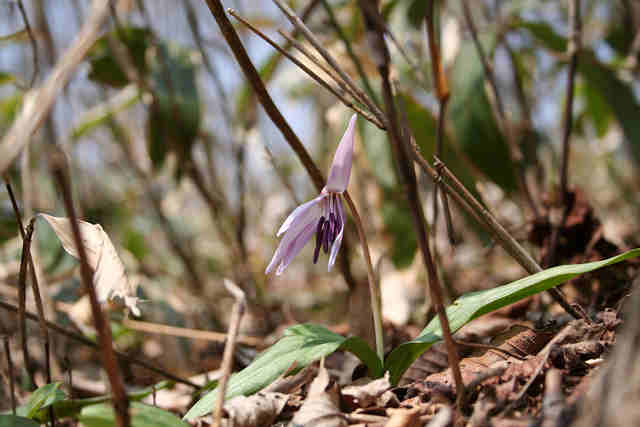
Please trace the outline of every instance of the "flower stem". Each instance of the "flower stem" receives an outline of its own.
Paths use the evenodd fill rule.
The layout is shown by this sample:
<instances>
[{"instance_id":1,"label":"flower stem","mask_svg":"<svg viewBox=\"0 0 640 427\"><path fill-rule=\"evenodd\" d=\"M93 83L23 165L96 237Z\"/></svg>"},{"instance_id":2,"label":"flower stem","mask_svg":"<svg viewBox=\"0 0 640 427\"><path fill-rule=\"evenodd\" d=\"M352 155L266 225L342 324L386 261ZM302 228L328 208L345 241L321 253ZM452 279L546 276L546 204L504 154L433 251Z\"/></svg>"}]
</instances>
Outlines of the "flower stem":
<instances>
[{"instance_id":1,"label":"flower stem","mask_svg":"<svg viewBox=\"0 0 640 427\"><path fill-rule=\"evenodd\" d=\"M346 190L343 194L345 200L352 213L360 239L367 268L367 272L371 301L371 307L373 315L376 349L378 356L383 363L384 361L384 342L382 325L381 302L380 290L376 278L362 221L352 199Z\"/></svg>"}]
</instances>

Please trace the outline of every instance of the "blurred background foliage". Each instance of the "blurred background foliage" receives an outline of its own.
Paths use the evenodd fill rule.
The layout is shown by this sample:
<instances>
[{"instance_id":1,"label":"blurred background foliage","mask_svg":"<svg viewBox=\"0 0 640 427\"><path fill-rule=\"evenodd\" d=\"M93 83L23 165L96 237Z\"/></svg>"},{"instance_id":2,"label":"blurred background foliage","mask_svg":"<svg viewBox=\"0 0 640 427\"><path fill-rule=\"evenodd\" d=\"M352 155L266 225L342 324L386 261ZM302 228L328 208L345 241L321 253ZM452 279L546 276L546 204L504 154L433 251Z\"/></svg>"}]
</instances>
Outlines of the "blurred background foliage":
<instances>
[{"instance_id":1,"label":"blurred background foliage","mask_svg":"<svg viewBox=\"0 0 640 427\"><path fill-rule=\"evenodd\" d=\"M204 1L195 0L121 0L106 30L57 102L52 115L11 170L11 179L27 217L39 212L63 215L62 203L47 170L47 144L58 143L70 154L74 191L84 219L101 224L114 241L143 299L143 319L155 322L223 331L231 300L222 287L222 278L230 277L248 292L254 307L243 328L246 334L265 334L285 322L311 320L334 323L345 321L354 284L345 283L339 268L327 275L325 264L312 265L310 248L304 251L281 278L263 274L277 243L275 232L292 208L315 195L313 185L284 139L261 109L223 40ZM524 173L540 212L546 212L558 182L562 113L566 94L567 2L482 0L471 2L480 39L491 60L513 135L524 153L524 164L515 165L477 54L457 1L442 2L439 24L444 64L451 88L442 157L451 170L495 212L500 220L520 238L534 218L518 186L517 174ZM583 30L578 72L569 181L585 191L612 240L638 245L638 167L640 163L639 4L634 1L583 0ZM424 321L422 307L426 277L421 263L416 261L416 243L410 215L395 173L385 133L361 118L350 190L363 216L375 258L379 263L385 314L393 322ZM0 1L0 133L4 133L14 118L34 72L36 85L44 79L88 15L88 1L24 1L37 42L34 52L15 1ZM350 113L347 108L266 44L232 19L273 98L322 171L326 171ZM392 45L396 93L422 154L429 160L435 152L438 104L433 92L430 60L423 24L427 1L419 0L384 0L381 5L390 30L408 52L409 61ZM457 244L454 251L446 239L442 218L433 229L441 273L451 297L468 290L491 286L523 273L497 249L453 205ZM363 22L356 1L301 1L289 2L298 11L307 10L306 22L341 65L374 99L381 99L376 69L368 53ZM36 233L43 276L56 307L81 324L76 294L75 262L65 255L50 231L38 225ZM3 192L0 208L1 281L15 282L20 244L9 199ZM276 41L285 42L276 30L291 31L291 26L270 1L225 1ZM173 338L158 338L166 358L190 373L189 362L212 350L211 346ZM356 286L367 286L354 228L349 226L349 269ZM419 176L427 218L433 219L433 184L427 177ZM151 355L150 347L128 337L127 343ZM3 284L2 293L15 292Z\"/></svg>"}]
</instances>

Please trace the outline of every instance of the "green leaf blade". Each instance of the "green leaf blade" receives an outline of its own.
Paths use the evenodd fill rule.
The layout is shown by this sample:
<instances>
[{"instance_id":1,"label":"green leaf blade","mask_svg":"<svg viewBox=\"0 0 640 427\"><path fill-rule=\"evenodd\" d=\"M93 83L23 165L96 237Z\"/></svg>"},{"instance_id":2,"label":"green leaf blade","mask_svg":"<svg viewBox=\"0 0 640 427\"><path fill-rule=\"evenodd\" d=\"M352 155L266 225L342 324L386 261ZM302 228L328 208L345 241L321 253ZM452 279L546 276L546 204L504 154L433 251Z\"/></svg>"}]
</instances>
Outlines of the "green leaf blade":
<instances>
[{"instance_id":1,"label":"green leaf blade","mask_svg":"<svg viewBox=\"0 0 640 427\"><path fill-rule=\"evenodd\" d=\"M185 427L189 425L172 413L152 406L137 402L130 403L131 427ZM103 403L85 407L81 412L79 418L82 424L88 427L109 427L115 425L115 415L113 407L109 404Z\"/></svg>"},{"instance_id":2,"label":"green leaf blade","mask_svg":"<svg viewBox=\"0 0 640 427\"><path fill-rule=\"evenodd\" d=\"M445 310L453 333L472 320L483 315L516 302L524 298L549 289L580 275L635 257L640 256L640 247L614 257L599 261L582 264L566 265L553 267L502 286L463 295ZM402 375L417 358L432 345L443 337L439 321L436 316L425 328L416 339L400 345L390 353L385 362L385 369L390 371L392 384L396 384Z\"/></svg>"}]
</instances>

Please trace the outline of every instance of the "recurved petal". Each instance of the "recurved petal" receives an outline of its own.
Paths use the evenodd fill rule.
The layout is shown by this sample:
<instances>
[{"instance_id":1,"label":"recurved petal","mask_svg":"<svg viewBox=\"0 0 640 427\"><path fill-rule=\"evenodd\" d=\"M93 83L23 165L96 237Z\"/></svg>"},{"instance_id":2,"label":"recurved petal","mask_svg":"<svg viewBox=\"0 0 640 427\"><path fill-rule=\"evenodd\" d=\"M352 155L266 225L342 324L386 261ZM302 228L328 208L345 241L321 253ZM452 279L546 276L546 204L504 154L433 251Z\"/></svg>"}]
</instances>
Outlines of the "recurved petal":
<instances>
[{"instance_id":1,"label":"recurved petal","mask_svg":"<svg viewBox=\"0 0 640 427\"><path fill-rule=\"evenodd\" d=\"M278 237L289 230L290 227L295 224L306 224L308 217L316 216L320 216L319 210L320 208L319 204L321 200L328 196L325 194L321 194L321 195L297 207L286 219L281 226L277 234Z\"/></svg>"},{"instance_id":2,"label":"recurved petal","mask_svg":"<svg viewBox=\"0 0 640 427\"><path fill-rule=\"evenodd\" d=\"M322 211L319 201L326 197L326 194L315 199L300 206L299 208L308 205L306 210L300 212L290 221L287 219L283 225L285 233L278 246L270 262L265 271L267 274L277 267L286 256L291 254L291 249L295 243L299 235L305 231L310 226L314 231L320 218Z\"/></svg>"},{"instance_id":3,"label":"recurved petal","mask_svg":"<svg viewBox=\"0 0 640 427\"><path fill-rule=\"evenodd\" d=\"M281 275L294 258L302 249L314 235L317 226L315 222L314 222L307 225L285 249L284 249L281 261L276 271L276 275Z\"/></svg>"},{"instance_id":4,"label":"recurved petal","mask_svg":"<svg viewBox=\"0 0 640 427\"><path fill-rule=\"evenodd\" d=\"M354 144L356 113L351 118L348 127L339 144L334 156L326 186L327 191L341 193L345 191L348 185L352 165Z\"/></svg>"}]
</instances>

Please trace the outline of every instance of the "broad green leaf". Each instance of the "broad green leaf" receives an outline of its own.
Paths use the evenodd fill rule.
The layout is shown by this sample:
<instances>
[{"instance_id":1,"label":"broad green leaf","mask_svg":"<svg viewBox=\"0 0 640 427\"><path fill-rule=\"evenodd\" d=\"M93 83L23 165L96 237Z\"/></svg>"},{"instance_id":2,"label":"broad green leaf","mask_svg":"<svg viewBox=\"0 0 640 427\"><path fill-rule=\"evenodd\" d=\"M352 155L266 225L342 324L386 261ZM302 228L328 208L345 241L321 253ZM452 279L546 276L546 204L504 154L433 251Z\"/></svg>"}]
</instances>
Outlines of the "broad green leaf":
<instances>
[{"instance_id":1,"label":"broad green leaf","mask_svg":"<svg viewBox=\"0 0 640 427\"><path fill-rule=\"evenodd\" d=\"M241 371L231 376L226 393L226 400L239 395L250 395L270 384L295 364L294 373L317 360L332 353L340 348L353 352L368 365L373 374L381 375L382 371L381 362L372 350L359 338L346 338L330 331L322 326L311 324L300 324L286 329L281 339L256 358L251 364ZM189 420L208 414L212 409L217 396L217 390L213 390L200 399L187 413L183 418Z\"/></svg>"},{"instance_id":2,"label":"broad green leaf","mask_svg":"<svg viewBox=\"0 0 640 427\"><path fill-rule=\"evenodd\" d=\"M116 113L123 111L136 104L141 98L141 93L134 85L129 85L108 101L95 107L88 111L82 114L79 124L74 127L71 133L71 138L75 140L91 132L100 126L106 124L109 120L113 118Z\"/></svg>"},{"instance_id":3,"label":"broad green leaf","mask_svg":"<svg viewBox=\"0 0 640 427\"><path fill-rule=\"evenodd\" d=\"M47 384L39 388L30 395L28 402L16 410L17 414L29 418L34 418L39 410L66 399L66 395L59 387L61 383L57 382L55 383Z\"/></svg>"},{"instance_id":4,"label":"broad green leaf","mask_svg":"<svg viewBox=\"0 0 640 427\"><path fill-rule=\"evenodd\" d=\"M0 427L39 427L40 424L28 418L23 417L19 416L9 415L0 415Z\"/></svg>"},{"instance_id":5,"label":"broad green leaf","mask_svg":"<svg viewBox=\"0 0 640 427\"><path fill-rule=\"evenodd\" d=\"M132 402L130 405L131 427L185 427L189 425L172 413L152 406L137 402ZM111 427L115 425L115 415L113 407L109 404L103 403L84 407L79 416L79 420L85 427Z\"/></svg>"},{"instance_id":6,"label":"broad green leaf","mask_svg":"<svg viewBox=\"0 0 640 427\"><path fill-rule=\"evenodd\" d=\"M151 45L153 35L148 29L137 27L125 27L103 36L95 42L88 55L90 66L89 79L98 83L106 84L115 87L122 87L130 83L129 79L121 68L113 52L109 38L112 37L117 37L122 44L128 49L129 57L137 71L142 77L147 73L148 67L146 63L146 54L147 50Z\"/></svg>"},{"instance_id":7,"label":"broad green leaf","mask_svg":"<svg viewBox=\"0 0 640 427\"><path fill-rule=\"evenodd\" d=\"M148 127L149 147L151 158L156 169L161 167L168 152L174 152L178 157L178 168L184 165L184 161L190 157L191 148L198 134L201 119L200 102L196 81L196 68L190 57L189 52L174 45L160 44L157 48L156 56L153 63L152 82L155 98L149 109Z\"/></svg>"},{"instance_id":8,"label":"broad green leaf","mask_svg":"<svg viewBox=\"0 0 640 427\"><path fill-rule=\"evenodd\" d=\"M581 264L557 266L529 276L511 283L491 289L465 294L459 298L446 310L452 332L456 331L472 320L490 312L514 303L524 298L546 290L565 282L579 275L593 271L640 255L640 247L614 257L600 261ZM414 340L400 345L391 352L385 362L385 370L390 371L392 384L396 384L402 375L416 359L432 345L442 338L442 333L437 315Z\"/></svg>"},{"instance_id":9,"label":"broad green leaf","mask_svg":"<svg viewBox=\"0 0 640 427\"><path fill-rule=\"evenodd\" d=\"M511 161L508 145L497 124L485 88L485 81L484 72L475 47L472 42L463 42L455 62L451 80L452 88L449 115L455 134L458 146L468 159L490 179L507 192L515 190L517 185L514 166ZM493 39L488 43L484 42L486 52L492 52L494 43ZM457 175L461 170L453 170Z\"/></svg>"}]
</instances>

